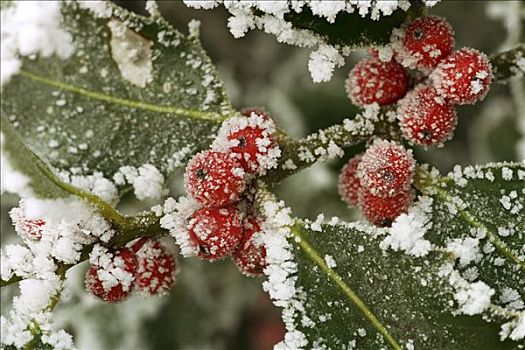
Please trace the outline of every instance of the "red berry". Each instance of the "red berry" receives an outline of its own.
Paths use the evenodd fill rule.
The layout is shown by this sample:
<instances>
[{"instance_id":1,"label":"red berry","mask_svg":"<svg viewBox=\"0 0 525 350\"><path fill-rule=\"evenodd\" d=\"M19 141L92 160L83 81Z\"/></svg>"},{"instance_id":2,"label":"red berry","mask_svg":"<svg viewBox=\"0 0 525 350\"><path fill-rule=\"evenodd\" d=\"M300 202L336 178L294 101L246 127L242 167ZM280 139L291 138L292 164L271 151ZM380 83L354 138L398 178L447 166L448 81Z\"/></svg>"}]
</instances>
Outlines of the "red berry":
<instances>
[{"instance_id":1,"label":"red berry","mask_svg":"<svg viewBox=\"0 0 525 350\"><path fill-rule=\"evenodd\" d=\"M443 99L437 92L435 88L428 86L420 85L406 95L400 102L398 108L398 117L403 135L410 143L424 146L435 145L441 145L446 141L452 138L457 122L457 116L454 106Z\"/></svg>"},{"instance_id":2,"label":"red berry","mask_svg":"<svg viewBox=\"0 0 525 350\"><path fill-rule=\"evenodd\" d=\"M359 164L361 160L362 154L359 154L350 159L342 169L339 176L338 187L338 191L343 201L350 205L357 205L358 201L358 191L360 187L360 181L357 175L357 169Z\"/></svg>"},{"instance_id":3,"label":"red berry","mask_svg":"<svg viewBox=\"0 0 525 350\"><path fill-rule=\"evenodd\" d=\"M281 154L273 135L275 128L272 120L268 118L267 114L261 114L251 111L251 114L246 117L234 117L229 119L224 122L212 147L213 150L232 154L239 162L247 173L264 173L264 171L277 165L277 159Z\"/></svg>"},{"instance_id":4,"label":"red berry","mask_svg":"<svg viewBox=\"0 0 525 350\"><path fill-rule=\"evenodd\" d=\"M177 270L175 257L166 248L162 243L155 239L143 238L134 244L131 248L136 255L138 263L138 268L136 272L135 283L135 287L142 293L146 295L161 295L166 293L173 285L175 281L175 277Z\"/></svg>"},{"instance_id":5,"label":"red berry","mask_svg":"<svg viewBox=\"0 0 525 350\"><path fill-rule=\"evenodd\" d=\"M246 184L244 176L245 174L239 162L228 154L221 152L206 151L197 154L191 159L186 168L184 180L186 190L197 201L206 206L212 206L216 207L231 203L239 200L241 194L244 190Z\"/></svg>"},{"instance_id":6,"label":"red berry","mask_svg":"<svg viewBox=\"0 0 525 350\"><path fill-rule=\"evenodd\" d=\"M19 207L15 207L10 211L10 215L13 223L15 225L15 229L19 236L23 238L37 241L41 239L43 232L45 228L46 224L45 220L38 218L34 218L32 219L27 217L26 209L26 205L24 201L21 201Z\"/></svg>"},{"instance_id":7,"label":"red berry","mask_svg":"<svg viewBox=\"0 0 525 350\"><path fill-rule=\"evenodd\" d=\"M357 63L350 72L346 84L346 91L353 104L360 106L376 103L380 105L385 105L393 103L405 95L408 87L408 75L405 69L398 63L394 61L387 62L383 62L377 59L371 58L364 59Z\"/></svg>"},{"instance_id":8,"label":"red berry","mask_svg":"<svg viewBox=\"0 0 525 350\"><path fill-rule=\"evenodd\" d=\"M462 48L443 60L432 73L430 77L439 94L453 103L462 104L472 104L484 98L488 91L492 80L492 68L489 59L485 54L470 48Z\"/></svg>"},{"instance_id":9,"label":"red berry","mask_svg":"<svg viewBox=\"0 0 525 350\"><path fill-rule=\"evenodd\" d=\"M391 197L380 197L372 194L364 189L359 191L359 203L364 217L371 223L377 226L383 227L390 226L393 221L401 214L406 212L412 201L412 191L403 191Z\"/></svg>"},{"instance_id":10,"label":"red berry","mask_svg":"<svg viewBox=\"0 0 525 350\"><path fill-rule=\"evenodd\" d=\"M232 253L237 247L241 239L242 233L242 223L239 212L233 205L228 207L208 209L210 208L202 208L195 212L189 222L189 226L188 230L190 243L195 249L199 257L205 260L213 261L224 257Z\"/></svg>"},{"instance_id":11,"label":"red berry","mask_svg":"<svg viewBox=\"0 0 525 350\"><path fill-rule=\"evenodd\" d=\"M90 267L86 274L85 283L87 288L92 294L105 301L110 303L119 302L125 299L131 294L133 285L134 277L137 270L137 260L133 252L125 248L121 248L110 255L109 259L104 259L106 265L102 266L94 265ZM103 259L98 260L102 261Z\"/></svg>"},{"instance_id":12,"label":"red berry","mask_svg":"<svg viewBox=\"0 0 525 350\"><path fill-rule=\"evenodd\" d=\"M358 166L358 175L361 181L361 185L365 190L378 197L391 197L396 195L409 189L413 179L415 164L411 151L407 151L404 147L392 141L376 140L373 145L366 150Z\"/></svg>"},{"instance_id":13,"label":"red berry","mask_svg":"<svg viewBox=\"0 0 525 350\"><path fill-rule=\"evenodd\" d=\"M255 217L251 217L246 220L245 219L244 230L241 241L236 251L232 255L233 258L236 264L242 273L248 276L254 276L263 274L263 271L266 266L266 249L261 239L261 226L259 221Z\"/></svg>"},{"instance_id":14,"label":"red berry","mask_svg":"<svg viewBox=\"0 0 525 350\"><path fill-rule=\"evenodd\" d=\"M412 68L416 68L426 70L433 68L443 59L451 53L454 45L454 33L450 24L443 18L436 16L428 16L418 18L409 24L405 29L400 32L394 32L394 48L400 52L399 57L403 64Z\"/></svg>"},{"instance_id":15,"label":"red berry","mask_svg":"<svg viewBox=\"0 0 525 350\"><path fill-rule=\"evenodd\" d=\"M29 237L35 240L39 240L41 239L43 230L46 223L44 220L40 219L32 220L26 219L21 223L23 227L23 230L27 233Z\"/></svg>"}]
</instances>

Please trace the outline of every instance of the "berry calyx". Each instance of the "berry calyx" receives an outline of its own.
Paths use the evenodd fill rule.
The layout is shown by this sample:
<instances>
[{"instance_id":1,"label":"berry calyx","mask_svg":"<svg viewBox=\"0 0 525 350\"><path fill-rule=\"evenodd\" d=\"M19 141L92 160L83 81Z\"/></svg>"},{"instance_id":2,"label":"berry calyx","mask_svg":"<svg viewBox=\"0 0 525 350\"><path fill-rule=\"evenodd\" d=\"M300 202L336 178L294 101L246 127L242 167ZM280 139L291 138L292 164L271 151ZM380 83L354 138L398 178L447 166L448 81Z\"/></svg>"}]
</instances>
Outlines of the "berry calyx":
<instances>
[{"instance_id":1,"label":"berry calyx","mask_svg":"<svg viewBox=\"0 0 525 350\"><path fill-rule=\"evenodd\" d=\"M357 174L357 169L362 157L362 154L359 154L350 159L345 165L342 169L338 179L338 191L341 198L345 202L350 206L354 206L358 204L358 193L360 186L360 180Z\"/></svg>"},{"instance_id":2,"label":"berry calyx","mask_svg":"<svg viewBox=\"0 0 525 350\"><path fill-rule=\"evenodd\" d=\"M202 208L195 212L189 222L188 226L189 240L190 244L195 250L198 257L205 260L212 261L220 259L232 253L237 247L241 240L242 232L242 223L239 211L233 206L218 208Z\"/></svg>"},{"instance_id":3,"label":"berry calyx","mask_svg":"<svg viewBox=\"0 0 525 350\"><path fill-rule=\"evenodd\" d=\"M254 217L246 218L244 225L244 231L239 245L236 251L231 255L239 269L244 275L251 276L255 276L263 274L263 271L267 264L266 261L266 249L261 239L261 225L259 220Z\"/></svg>"},{"instance_id":4,"label":"berry calyx","mask_svg":"<svg viewBox=\"0 0 525 350\"><path fill-rule=\"evenodd\" d=\"M418 18L406 26L401 32L394 32L394 46L400 53L399 58L403 65L424 70L432 69L443 59L451 53L454 45L454 33L452 27L444 18L437 16L426 16Z\"/></svg>"},{"instance_id":5,"label":"berry calyx","mask_svg":"<svg viewBox=\"0 0 525 350\"><path fill-rule=\"evenodd\" d=\"M229 153L237 159L246 172L252 174L262 174L268 169L275 167L277 164L277 159L280 155L280 150L273 136L275 129L273 122L265 113L259 114L252 110L249 115L244 117L234 117L230 118L223 123L217 137L212 146L212 150Z\"/></svg>"},{"instance_id":6,"label":"berry calyx","mask_svg":"<svg viewBox=\"0 0 525 350\"><path fill-rule=\"evenodd\" d=\"M359 203L364 217L371 223L380 227L389 227L398 216L407 211L412 201L413 194L411 190L401 192L391 197L382 197L376 196L364 189L359 191Z\"/></svg>"},{"instance_id":7,"label":"berry calyx","mask_svg":"<svg viewBox=\"0 0 525 350\"><path fill-rule=\"evenodd\" d=\"M454 106L442 98L438 93L434 87L421 85L409 92L399 103L398 110L398 115L399 123L403 136L412 144L424 146L436 145L440 146L446 141L452 138L457 122L457 115Z\"/></svg>"},{"instance_id":8,"label":"berry calyx","mask_svg":"<svg viewBox=\"0 0 525 350\"><path fill-rule=\"evenodd\" d=\"M175 257L167 249L161 242L155 239L146 238L142 238L132 245L131 249L135 254L137 259L138 265L135 278L135 288L144 295L162 295L167 293L170 288L174 285L177 269Z\"/></svg>"},{"instance_id":9,"label":"berry calyx","mask_svg":"<svg viewBox=\"0 0 525 350\"><path fill-rule=\"evenodd\" d=\"M493 77L491 64L487 56L483 53L474 49L468 48L462 48L449 56L441 62L432 73L430 77L439 94L453 103L462 104L472 104L483 99L486 95L489 89Z\"/></svg>"},{"instance_id":10,"label":"berry calyx","mask_svg":"<svg viewBox=\"0 0 525 350\"><path fill-rule=\"evenodd\" d=\"M99 259L99 265L92 265L86 273L85 283L87 288L92 294L106 302L113 303L122 301L128 297L131 293L135 274L137 270L137 260L133 252L126 248L122 248L115 251L113 254L109 253L107 257Z\"/></svg>"},{"instance_id":11,"label":"berry calyx","mask_svg":"<svg viewBox=\"0 0 525 350\"><path fill-rule=\"evenodd\" d=\"M407 90L409 81L407 71L400 64L393 60L389 62L384 62L373 57L368 59L364 59L357 63L350 72L345 84L346 92L352 103L358 106L363 106L375 103L382 105L392 104L404 96Z\"/></svg>"},{"instance_id":12,"label":"berry calyx","mask_svg":"<svg viewBox=\"0 0 525 350\"><path fill-rule=\"evenodd\" d=\"M382 197L391 197L408 190L412 182L415 169L415 162L411 150L407 151L404 147L392 141L377 140L364 153L358 167L358 174L363 188L375 196Z\"/></svg>"},{"instance_id":13,"label":"berry calyx","mask_svg":"<svg viewBox=\"0 0 525 350\"><path fill-rule=\"evenodd\" d=\"M245 173L241 165L238 160L226 153L209 151L204 151L195 155L187 165L184 178L184 182L186 190L192 197L203 205L213 207L217 207L238 201L245 188L246 182L244 177Z\"/></svg>"}]
</instances>

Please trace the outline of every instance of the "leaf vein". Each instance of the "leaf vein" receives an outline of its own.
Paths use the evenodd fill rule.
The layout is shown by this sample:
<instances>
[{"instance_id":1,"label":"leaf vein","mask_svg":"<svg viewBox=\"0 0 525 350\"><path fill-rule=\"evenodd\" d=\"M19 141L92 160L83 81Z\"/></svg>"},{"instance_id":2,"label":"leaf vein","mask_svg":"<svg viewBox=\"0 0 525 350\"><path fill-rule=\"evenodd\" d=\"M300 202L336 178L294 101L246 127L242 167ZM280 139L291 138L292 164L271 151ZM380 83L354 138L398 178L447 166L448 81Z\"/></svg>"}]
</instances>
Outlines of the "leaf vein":
<instances>
[{"instance_id":1,"label":"leaf vein","mask_svg":"<svg viewBox=\"0 0 525 350\"><path fill-rule=\"evenodd\" d=\"M395 350L403 350L397 342L382 323L359 297L345 282L340 275L328 266L318 253L304 238L301 234L301 226L298 224L291 228L292 233L298 240L298 244L311 260L315 262L321 269L344 293L357 307L362 312L365 317L369 319L374 326L388 341Z\"/></svg>"},{"instance_id":2,"label":"leaf vein","mask_svg":"<svg viewBox=\"0 0 525 350\"><path fill-rule=\"evenodd\" d=\"M226 119L226 117L218 113L187 109L174 106L157 105L138 101L121 98L104 94L68 84L63 82L51 79L22 70L18 73L24 77L40 83L55 87L78 94L82 96L128 107L146 110L161 113L166 113L173 114L193 119L208 120L220 122Z\"/></svg>"}]
</instances>

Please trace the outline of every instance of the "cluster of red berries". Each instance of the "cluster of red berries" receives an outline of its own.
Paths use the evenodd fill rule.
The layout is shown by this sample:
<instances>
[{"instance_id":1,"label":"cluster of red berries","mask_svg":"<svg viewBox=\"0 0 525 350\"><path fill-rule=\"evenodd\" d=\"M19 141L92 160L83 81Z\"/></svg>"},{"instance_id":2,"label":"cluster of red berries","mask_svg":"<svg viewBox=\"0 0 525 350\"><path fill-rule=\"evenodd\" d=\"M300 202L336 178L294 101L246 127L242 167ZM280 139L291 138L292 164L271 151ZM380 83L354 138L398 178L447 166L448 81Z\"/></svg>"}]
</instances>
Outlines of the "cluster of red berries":
<instances>
[{"instance_id":1,"label":"cluster of red berries","mask_svg":"<svg viewBox=\"0 0 525 350\"><path fill-rule=\"evenodd\" d=\"M276 166L280 151L273 135L275 130L273 122L266 113L252 109L242 111L242 116L230 118L224 122L210 150L196 154L187 165L185 175L185 187L188 194L201 206L187 221L188 240L196 255L205 260L214 261L230 255L243 273L247 275L256 275L261 274L265 266L266 251L260 238L261 220L253 214L252 188L249 184L254 183L254 178L263 174L266 170ZM243 205L247 213L246 218L240 209Z\"/></svg>"},{"instance_id":2,"label":"cluster of red berries","mask_svg":"<svg viewBox=\"0 0 525 350\"><path fill-rule=\"evenodd\" d=\"M99 258L97 262L90 267L86 273L85 282L87 289L94 295L104 301L112 303L123 301L135 290L144 295L164 295L174 284L177 271L177 265L175 257L159 240L148 238L141 238L128 248L120 248Z\"/></svg>"},{"instance_id":3,"label":"cluster of red berries","mask_svg":"<svg viewBox=\"0 0 525 350\"><path fill-rule=\"evenodd\" d=\"M454 35L451 25L444 19L436 16L425 16L417 19L399 29L393 31L390 47L379 50L372 49L372 57L361 61L352 69L346 83L346 89L349 97L355 105L362 106L376 103L381 106L398 102L397 113L402 134L411 144L423 146L441 145L452 137L457 121L455 105L472 104L484 98L492 80L492 70L490 62L486 55L474 49L468 48L453 51ZM412 79L407 68L417 69Z\"/></svg>"},{"instance_id":4,"label":"cluster of red berries","mask_svg":"<svg viewBox=\"0 0 525 350\"><path fill-rule=\"evenodd\" d=\"M365 152L354 157L344 166L339 177L339 192L342 198L348 205L359 206L365 218L374 225L381 226L389 226L395 218L407 210L412 201L413 193L411 186L414 174L415 164L411 151L407 151L404 147L392 141L376 140Z\"/></svg>"}]
</instances>

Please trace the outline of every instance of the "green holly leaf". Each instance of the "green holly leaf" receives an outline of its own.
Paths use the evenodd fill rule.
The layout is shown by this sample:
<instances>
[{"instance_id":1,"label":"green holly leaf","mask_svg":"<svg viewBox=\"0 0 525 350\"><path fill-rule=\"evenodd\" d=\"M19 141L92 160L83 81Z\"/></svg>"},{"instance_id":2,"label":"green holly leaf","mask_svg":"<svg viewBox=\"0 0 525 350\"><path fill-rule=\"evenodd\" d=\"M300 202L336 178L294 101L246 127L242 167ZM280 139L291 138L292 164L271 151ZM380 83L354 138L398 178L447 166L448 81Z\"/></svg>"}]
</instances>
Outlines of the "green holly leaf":
<instances>
[{"instance_id":1,"label":"green holly leaf","mask_svg":"<svg viewBox=\"0 0 525 350\"><path fill-rule=\"evenodd\" d=\"M61 4L62 28L72 35L75 51L70 58L63 60L56 56L24 58L21 71L2 87L2 112L11 123L19 136L36 154L58 170L83 175L101 172L110 179L120 167L152 164L166 176L197 152L209 145L222 120L234 113L213 65L201 46L194 25L189 36L182 35L160 17L143 17L124 10L108 2L111 16L102 17L74 2Z\"/></svg>"},{"instance_id":2,"label":"green holly leaf","mask_svg":"<svg viewBox=\"0 0 525 350\"><path fill-rule=\"evenodd\" d=\"M300 307L295 307L293 317L295 329L304 334L308 343L305 348L313 347L339 349L511 349L516 345L511 342L500 342L497 325L483 321L481 317L453 316L453 290L446 280L440 276L439 270L449 259L445 253L433 252L425 257L416 258L400 252L384 252L378 245L384 237L382 233L359 225L323 225L320 232L315 232L303 225L296 224L292 229L293 237L290 241L293 246L294 261L297 265L295 288L299 291Z\"/></svg>"},{"instance_id":3,"label":"green holly leaf","mask_svg":"<svg viewBox=\"0 0 525 350\"><path fill-rule=\"evenodd\" d=\"M482 280L496 291L491 301L495 304L512 311L523 310L525 297L525 163L498 163L484 166L468 167L462 169L457 166L448 177L436 183L429 178L426 190L433 198L431 216L432 226L425 237L438 247L463 247L456 264L457 268L467 280L473 281Z\"/></svg>"},{"instance_id":4,"label":"green holly leaf","mask_svg":"<svg viewBox=\"0 0 525 350\"><path fill-rule=\"evenodd\" d=\"M388 43L393 29L400 27L407 17L407 12L400 9L394 11L391 15L382 17L380 20L373 20L369 16L364 17L357 13L342 13L337 16L333 24L328 21L313 14L310 8L304 7L300 13L292 12L285 14L285 19L291 23L294 28L306 30L310 31L320 36L328 43L334 45L348 46L354 48L364 47L374 45L384 45Z\"/></svg>"},{"instance_id":5,"label":"green holly leaf","mask_svg":"<svg viewBox=\"0 0 525 350\"><path fill-rule=\"evenodd\" d=\"M56 184L60 181L50 170L44 162L29 149L26 146L20 139L2 112L1 122L2 140L2 153L6 156L9 161L9 165L15 173L8 174L7 176L16 176L21 187L25 188L30 187L29 194L44 198L59 198L68 196L70 193ZM8 181L8 179L4 179L1 181ZM8 166L4 164L1 166ZM24 191L22 188L19 190Z\"/></svg>"}]
</instances>

